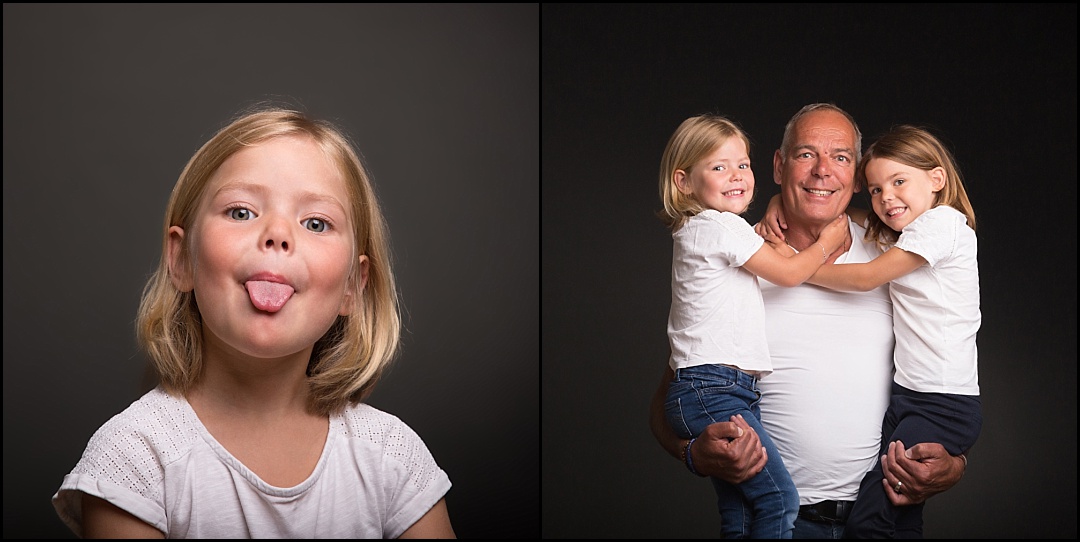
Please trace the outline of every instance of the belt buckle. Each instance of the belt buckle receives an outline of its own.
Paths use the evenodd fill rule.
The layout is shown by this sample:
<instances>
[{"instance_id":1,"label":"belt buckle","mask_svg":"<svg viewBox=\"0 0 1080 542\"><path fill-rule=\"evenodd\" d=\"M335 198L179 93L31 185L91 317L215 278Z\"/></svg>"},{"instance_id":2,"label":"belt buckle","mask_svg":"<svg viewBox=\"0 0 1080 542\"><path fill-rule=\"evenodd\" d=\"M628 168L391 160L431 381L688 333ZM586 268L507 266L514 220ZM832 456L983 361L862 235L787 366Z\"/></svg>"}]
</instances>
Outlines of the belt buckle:
<instances>
[{"instance_id":1,"label":"belt buckle","mask_svg":"<svg viewBox=\"0 0 1080 542\"><path fill-rule=\"evenodd\" d=\"M820 502L819 514L828 519L836 521L840 520L839 505L837 501L832 500Z\"/></svg>"},{"instance_id":2,"label":"belt buckle","mask_svg":"<svg viewBox=\"0 0 1080 542\"><path fill-rule=\"evenodd\" d=\"M801 507L800 514L804 519L816 522L835 523L843 521L840 509L842 505L838 501L832 500L828 500Z\"/></svg>"}]
</instances>

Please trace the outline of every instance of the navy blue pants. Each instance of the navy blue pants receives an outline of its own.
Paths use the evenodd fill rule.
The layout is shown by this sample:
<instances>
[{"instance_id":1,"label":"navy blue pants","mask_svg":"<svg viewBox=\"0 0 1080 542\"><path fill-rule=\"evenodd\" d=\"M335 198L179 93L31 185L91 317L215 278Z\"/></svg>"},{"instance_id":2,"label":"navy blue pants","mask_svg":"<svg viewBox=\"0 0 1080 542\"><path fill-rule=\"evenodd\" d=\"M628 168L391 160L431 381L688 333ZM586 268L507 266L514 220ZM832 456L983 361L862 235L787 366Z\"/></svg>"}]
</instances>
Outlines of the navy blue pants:
<instances>
[{"instance_id":1,"label":"navy blue pants","mask_svg":"<svg viewBox=\"0 0 1080 542\"><path fill-rule=\"evenodd\" d=\"M982 420L980 397L976 396L916 392L893 383L891 400L883 421L882 430L883 439L880 455L886 454L890 442L900 441L908 448L919 443L941 443L951 455L959 455L973 446L981 430ZM879 460L861 482L857 499L845 527L844 538L922 538L924 503L898 507L890 502L882 485L883 473Z\"/></svg>"}]
</instances>

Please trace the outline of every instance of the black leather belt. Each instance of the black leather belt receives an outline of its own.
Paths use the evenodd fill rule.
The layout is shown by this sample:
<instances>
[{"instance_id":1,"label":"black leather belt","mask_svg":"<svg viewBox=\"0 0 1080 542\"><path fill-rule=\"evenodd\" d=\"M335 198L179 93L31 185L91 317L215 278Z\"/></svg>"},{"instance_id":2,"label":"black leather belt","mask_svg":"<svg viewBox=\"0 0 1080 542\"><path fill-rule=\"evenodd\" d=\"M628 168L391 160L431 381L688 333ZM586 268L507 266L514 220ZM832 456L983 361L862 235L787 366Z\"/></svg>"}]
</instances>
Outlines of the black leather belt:
<instances>
[{"instance_id":1,"label":"black leather belt","mask_svg":"<svg viewBox=\"0 0 1080 542\"><path fill-rule=\"evenodd\" d=\"M836 501L830 500L808 505L801 505L799 511L799 517L806 520L815 522L836 523L842 523L846 522L854 503L853 501Z\"/></svg>"}]
</instances>

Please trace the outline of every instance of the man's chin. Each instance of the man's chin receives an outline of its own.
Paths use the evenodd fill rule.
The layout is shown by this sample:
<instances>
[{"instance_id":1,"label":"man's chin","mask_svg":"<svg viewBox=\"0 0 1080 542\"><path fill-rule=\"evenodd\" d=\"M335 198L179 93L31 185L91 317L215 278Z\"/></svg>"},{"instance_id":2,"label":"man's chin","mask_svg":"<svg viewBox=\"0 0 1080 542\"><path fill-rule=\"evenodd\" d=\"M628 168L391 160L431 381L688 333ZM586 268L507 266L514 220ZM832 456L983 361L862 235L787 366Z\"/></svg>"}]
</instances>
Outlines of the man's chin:
<instances>
[{"instance_id":1,"label":"man's chin","mask_svg":"<svg viewBox=\"0 0 1080 542\"><path fill-rule=\"evenodd\" d=\"M832 205L827 208L807 209L806 217L808 222L827 224L836 219L836 218L844 213L844 208L837 210Z\"/></svg>"}]
</instances>

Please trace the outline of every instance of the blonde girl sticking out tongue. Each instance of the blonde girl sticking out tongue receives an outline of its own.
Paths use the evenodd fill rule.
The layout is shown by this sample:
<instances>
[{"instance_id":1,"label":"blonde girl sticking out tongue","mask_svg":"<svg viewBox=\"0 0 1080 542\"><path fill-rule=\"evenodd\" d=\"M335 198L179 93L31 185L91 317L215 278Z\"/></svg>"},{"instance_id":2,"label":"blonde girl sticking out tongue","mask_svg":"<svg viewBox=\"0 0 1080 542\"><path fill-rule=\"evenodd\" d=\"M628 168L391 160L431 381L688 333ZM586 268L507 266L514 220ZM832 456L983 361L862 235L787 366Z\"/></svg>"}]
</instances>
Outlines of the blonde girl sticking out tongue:
<instances>
[{"instance_id":1,"label":"blonde girl sticking out tongue","mask_svg":"<svg viewBox=\"0 0 1080 542\"><path fill-rule=\"evenodd\" d=\"M76 534L86 537L253 538L454 538L444 498L452 485L420 437L398 418L362 403L397 352L400 322L384 222L370 179L352 145L338 128L289 109L264 108L237 117L194 154L174 187L166 212L161 263L145 289L138 320L139 339L155 363L161 384L103 425L92 437L81 459L52 499L59 515Z\"/></svg>"}]
</instances>

